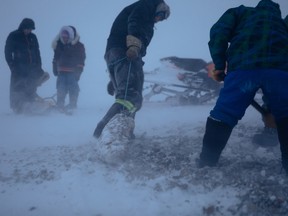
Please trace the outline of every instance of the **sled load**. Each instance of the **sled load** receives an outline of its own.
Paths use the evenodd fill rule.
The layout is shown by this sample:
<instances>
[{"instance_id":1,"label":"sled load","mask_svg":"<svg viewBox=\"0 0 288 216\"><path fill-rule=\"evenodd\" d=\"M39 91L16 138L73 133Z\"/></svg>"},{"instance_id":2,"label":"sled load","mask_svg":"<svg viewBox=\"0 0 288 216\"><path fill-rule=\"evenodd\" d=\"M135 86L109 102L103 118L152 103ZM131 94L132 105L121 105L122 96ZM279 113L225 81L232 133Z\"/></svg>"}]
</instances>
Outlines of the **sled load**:
<instances>
[{"instance_id":1,"label":"sled load","mask_svg":"<svg viewBox=\"0 0 288 216\"><path fill-rule=\"evenodd\" d=\"M29 100L24 100L26 96L22 95L21 95L24 99L19 100L19 104L17 105L21 108L21 113L27 115L45 115L55 111L69 115L73 114L72 113L71 110L66 109L65 107L60 109L57 105L57 99L56 101L57 94L47 97L43 97L39 96L36 92L30 97L33 99ZM51 78L48 72L44 72L42 76L38 79L36 83L37 87L39 87ZM26 81L21 81L20 83L19 81L19 85L23 85L22 83ZM30 83L24 83L25 86L29 84Z\"/></svg>"},{"instance_id":2,"label":"sled load","mask_svg":"<svg viewBox=\"0 0 288 216\"><path fill-rule=\"evenodd\" d=\"M190 105L188 104L197 105L204 104L217 98L220 90L223 84L221 83L217 83L208 76L208 71L214 69L214 64L211 62L207 62L201 59L189 58L168 57L160 59L160 61L165 67L159 68L151 72L146 73L146 78L144 88L144 102L153 102L155 97L157 102L165 102L172 105ZM158 75L160 78L156 79Z\"/></svg>"}]
</instances>

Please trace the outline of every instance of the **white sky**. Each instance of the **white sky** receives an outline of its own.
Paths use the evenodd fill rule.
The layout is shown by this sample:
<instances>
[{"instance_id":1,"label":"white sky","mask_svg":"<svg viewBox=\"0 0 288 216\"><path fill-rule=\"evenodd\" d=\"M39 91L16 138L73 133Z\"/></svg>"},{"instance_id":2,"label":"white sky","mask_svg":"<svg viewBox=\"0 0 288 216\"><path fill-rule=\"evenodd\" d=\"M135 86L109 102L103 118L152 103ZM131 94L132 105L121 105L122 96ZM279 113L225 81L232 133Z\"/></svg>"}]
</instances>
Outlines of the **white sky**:
<instances>
[{"instance_id":1,"label":"white sky","mask_svg":"<svg viewBox=\"0 0 288 216\"><path fill-rule=\"evenodd\" d=\"M44 70L48 71L52 76L52 64L53 52L51 48L52 41L60 29L64 25L74 25L77 29L86 48L87 57L85 70L80 82L83 92L87 91L87 96L92 90L97 98L105 96L105 86L109 76L105 73L106 67L103 57L107 38L113 21L122 8L129 4L134 2L134 0L107 0L103 1L87 0L79 1L63 0L59 1L53 0L28 0L24 1L14 0L1 0L0 13L1 26L0 39L0 70L2 74L0 84L0 99L7 102L3 104L8 104L8 87L10 72L5 61L4 54L4 49L5 41L9 33L17 28L24 17L32 18L36 24L36 29L34 32L38 37ZM208 43L210 27L214 24L223 12L229 8L238 6L242 4L249 6L255 6L259 0L197 0L166 0L171 9L171 15L167 21L156 24L155 34L148 49L147 55L144 59L145 63L144 70L151 70L157 67L160 58L172 56L198 58L202 58L207 61L211 59L209 53L207 43ZM53 76L46 85L39 90L46 94L51 95L55 93L55 84L56 80ZM277 0L282 10L283 18L288 12L288 0ZM102 101L94 101L98 104ZM82 100L86 99L82 95ZM87 98L88 103L91 98Z\"/></svg>"}]
</instances>

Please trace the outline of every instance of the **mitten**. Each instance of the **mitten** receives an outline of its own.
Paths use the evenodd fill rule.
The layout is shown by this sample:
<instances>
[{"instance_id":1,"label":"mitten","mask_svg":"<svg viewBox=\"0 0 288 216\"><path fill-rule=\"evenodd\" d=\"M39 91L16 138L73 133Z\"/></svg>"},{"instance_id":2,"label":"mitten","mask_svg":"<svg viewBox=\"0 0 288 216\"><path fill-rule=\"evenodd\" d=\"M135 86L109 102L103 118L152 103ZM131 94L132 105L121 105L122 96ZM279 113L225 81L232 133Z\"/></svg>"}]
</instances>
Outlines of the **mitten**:
<instances>
[{"instance_id":1,"label":"mitten","mask_svg":"<svg viewBox=\"0 0 288 216\"><path fill-rule=\"evenodd\" d=\"M142 42L138 38L131 35L127 35L126 40L126 44L127 48L126 55L129 60L133 60L139 57L140 51L142 46Z\"/></svg>"}]
</instances>

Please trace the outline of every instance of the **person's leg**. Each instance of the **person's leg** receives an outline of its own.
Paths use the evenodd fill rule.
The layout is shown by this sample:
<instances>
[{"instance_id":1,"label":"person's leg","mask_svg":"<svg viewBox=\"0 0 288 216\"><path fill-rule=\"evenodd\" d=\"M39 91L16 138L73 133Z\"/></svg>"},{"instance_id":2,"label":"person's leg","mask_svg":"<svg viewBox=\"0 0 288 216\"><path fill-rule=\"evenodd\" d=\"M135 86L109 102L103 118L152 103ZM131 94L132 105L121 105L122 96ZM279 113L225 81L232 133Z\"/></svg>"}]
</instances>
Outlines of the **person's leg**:
<instances>
[{"instance_id":1,"label":"person's leg","mask_svg":"<svg viewBox=\"0 0 288 216\"><path fill-rule=\"evenodd\" d=\"M219 97L214 108L210 113L210 117L207 118L206 128L203 140L202 150L200 154L200 159L198 163L198 167L209 166L215 166L218 162L220 156L227 143L228 140L234 127L238 122L244 115L245 111L252 101L259 87L258 83L254 81L256 77L254 71L236 71L234 72L230 72L225 79L224 86L221 90Z\"/></svg>"},{"instance_id":2,"label":"person's leg","mask_svg":"<svg viewBox=\"0 0 288 216\"><path fill-rule=\"evenodd\" d=\"M111 80L115 89L115 93L117 93L117 85L115 77L116 70L120 70L123 66L124 64L124 60L126 63L125 56L126 58L125 50L121 49L112 49L105 53L105 61L106 61L110 76L110 80ZM104 128L107 124L116 114L120 113L124 108L122 104L114 102L111 106L105 115L98 123L94 131L93 136L98 139L101 135Z\"/></svg>"},{"instance_id":3,"label":"person's leg","mask_svg":"<svg viewBox=\"0 0 288 216\"><path fill-rule=\"evenodd\" d=\"M66 74L59 73L57 79L56 83L57 93L57 107L62 108L64 108L65 103L65 99L67 92L66 75Z\"/></svg>"},{"instance_id":4,"label":"person's leg","mask_svg":"<svg viewBox=\"0 0 288 216\"><path fill-rule=\"evenodd\" d=\"M220 121L213 119L209 116L207 119L205 132L203 140L202 150L200 154L200 158L198 166L201 168L201 167L208 166L214 166L217 164L222 151L226 145L227 142L231 134L233 127L230 126Z\"/></svg>"},{"instance_id":5,"label":"person's leg","mask_svg":"<svg viewBox=\"0 0 288 216\"><path fill-rule=\"evenodd\" d=\"M69 79L68 82L69 101L68 108L75 109L77 108L77 103L80 89L79 86L78 82L75 76L75 74L71 73L73 74L69 74L69 77L66 77Z\"/></svg>"},{"instance_id":6,"label":"person's leg","mask_svg":"<svg viewBox=\"0 0 288 216\"><path fill-rule=\"evenodd\" d=\"M122 109L123 111L123 107L122 105L118 103L114 103L110 108L105 115L97 125L94 131L93 135L95 138L99 138L101 135L104 128L111 119L117 114L121 112Z\"/></svg>"},{"instance_id":7,"label":"person's leg","mask_svg":"<svg viewBox=\"0 0 288 216\"><path fill-rule=\"evenodd\" d=\"M287 174L288 174L288 132L288 117L286 118L284 118L277 121L277 126L278 138L280 143L281 157L282 161L282 165Z\"/></svg>"},{"instance_id":8,"label":"person's leg","mask_svg":"<svg viewBox=\"0 0 288 216\"><path fill-rule=\"evenodd\" d=\"M139 58L131 62L126 60L121 64L115 65L115 71L114 75L116 84L117 91L116 95L116 99L120 100L124 100L130 102L134 107L137 111L141 109L143 98L142 94L143 88L144 79L143 66L144 63L141 58Z\"/></svg>"},{"instance_id":9,"label":"person's leg","mask_svg":"<svg viewBox=\"0 0 288 216\"><path fill-rule=\"evenodd\" d=\"M280 143L281 157L282 161L282 165L288 175L288 116L288 74L286 71L272 70L266 70L265 75L263 83L263 92L269 101L269 107L275 119L277 127L278 137Z\"/></svg>"}]
</instances>

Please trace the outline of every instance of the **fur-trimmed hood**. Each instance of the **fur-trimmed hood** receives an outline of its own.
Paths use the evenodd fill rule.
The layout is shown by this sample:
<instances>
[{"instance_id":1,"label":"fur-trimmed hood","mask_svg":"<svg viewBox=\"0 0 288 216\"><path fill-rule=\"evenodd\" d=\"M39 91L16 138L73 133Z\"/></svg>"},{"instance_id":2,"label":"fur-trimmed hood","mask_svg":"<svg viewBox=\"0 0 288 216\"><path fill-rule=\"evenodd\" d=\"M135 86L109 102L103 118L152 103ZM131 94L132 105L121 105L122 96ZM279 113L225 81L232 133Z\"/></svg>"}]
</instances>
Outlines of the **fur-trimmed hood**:
<instances>
[{"instance_id":1,"label":"fur-trimmed hood","mask_svg":"<svg viewBox=\"0 0 288 216\"><path fill-rule=\"evenodd\" d=\"M59 41L64 44L61 38L61 35L63 31L67 32L69 36L69 40L67 44L75 45L76 43L80 41L80 36L76 30L76 28L72 26L63 26L58 34L55 38L52 43L52 47L55 51L58 41Z\"/></svg>"}]
</instances>

